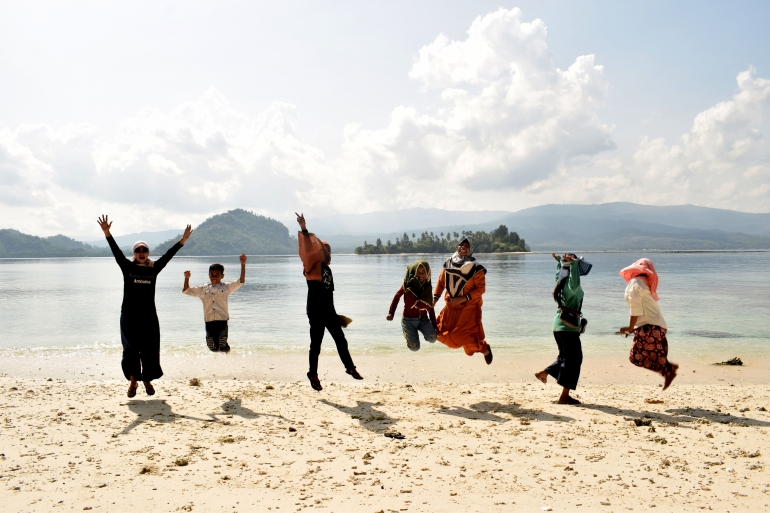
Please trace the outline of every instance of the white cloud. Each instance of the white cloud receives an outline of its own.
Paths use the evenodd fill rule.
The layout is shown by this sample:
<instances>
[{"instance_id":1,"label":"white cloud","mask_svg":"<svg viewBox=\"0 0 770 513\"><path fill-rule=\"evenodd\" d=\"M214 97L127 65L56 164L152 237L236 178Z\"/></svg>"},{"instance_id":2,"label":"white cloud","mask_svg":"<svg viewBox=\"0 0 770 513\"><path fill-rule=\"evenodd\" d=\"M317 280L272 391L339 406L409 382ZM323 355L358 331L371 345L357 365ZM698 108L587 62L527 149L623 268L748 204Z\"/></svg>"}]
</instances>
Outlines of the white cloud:
<instances>
[{"instance_id":1,"label":"white cloud","mask_svg":"<svg viewBox=\"0 0 770 513\"><path fill-rule=\"evenodd\" d=\"M442 34L418 51L409 75L437 105L428 111L402 105L393 108L388 125L373 129L351 124L344 128L340 157L331 160L297 134L298 113L293 105L277 102L255 117L238 111L214 88L171 112L145 109L106 135L98 127L72 124L55 129L40 124L0 129L0 212L7 225L38 234L62 233L99 235L93 222L97 214L109 212L126 231L164 228L198 222L210 214L238 206L281 217L300 209L314 213L352 212L422 206L458 209L516 209L544 202L585 202L630 201L658 204L691 203L758 211L770 211L769 160L762 132L762 116L770 99L770 80L757 78L753 69L738 74L736 95L696 115L691 130L673 145L662 139L644 137L628 159L613 153L612 127L601 120L596 112L610 88L602 68L592 55L579 56L566 70L555 67L546 40L546 26L541 20L523 21L520 9L501 9L473 21L464 40L454 41Z\"/></svg>"}]
</instances>

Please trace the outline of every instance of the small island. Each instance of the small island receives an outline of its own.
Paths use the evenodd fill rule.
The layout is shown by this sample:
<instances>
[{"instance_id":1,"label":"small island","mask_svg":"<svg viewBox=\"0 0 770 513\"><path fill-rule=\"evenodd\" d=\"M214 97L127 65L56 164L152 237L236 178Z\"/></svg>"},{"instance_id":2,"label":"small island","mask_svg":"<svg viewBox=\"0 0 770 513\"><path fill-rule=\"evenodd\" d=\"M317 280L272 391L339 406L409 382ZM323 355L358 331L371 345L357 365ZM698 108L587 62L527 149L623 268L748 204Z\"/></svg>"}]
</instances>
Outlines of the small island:
<instances>
[{"instance_id":1,"label":"small island","mask_svg":"<svg viewBox=\"0 0 770 513\"><path fill-rule=\"evenodd\" d=\"M423 232L418 236L412 232L411 237L406 233L394 242L388 240L384 245L381 239L377 239L375 244L370 244L365 241L363 246L357 246L354 253L358 255L381 254L416 253L451 253L455 251L460 241L467 237L473 243L475 253L528 252L529 249L524 240L515 232L510 232L506 225L501 225L496 229L489 232L482 231L442 232L437 235L432 232Z\"/></svg>"}]
</instances>

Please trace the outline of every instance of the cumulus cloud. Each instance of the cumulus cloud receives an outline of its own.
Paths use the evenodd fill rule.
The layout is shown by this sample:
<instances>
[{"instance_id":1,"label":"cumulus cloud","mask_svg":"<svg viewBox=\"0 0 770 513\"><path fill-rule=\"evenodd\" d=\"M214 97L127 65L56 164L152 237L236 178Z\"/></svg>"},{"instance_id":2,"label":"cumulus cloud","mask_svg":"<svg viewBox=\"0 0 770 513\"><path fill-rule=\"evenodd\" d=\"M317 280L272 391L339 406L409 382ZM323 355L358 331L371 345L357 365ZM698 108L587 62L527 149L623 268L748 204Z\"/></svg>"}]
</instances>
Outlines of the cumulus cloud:
<instances>
[{"instance_id":1,"label":"cumulus cloud","mask_svg":"<svg viewBox=\"0 0 770 513\"><path fill-rule=\"evenodd\" d=\"M279 217L297 210L316 212L353 212L421 206L461 209L510 208L547 202L591 203L617 200L664 204L692 203L758 211L770 211L770 164L762 130L762 117L770 100L770 80L757 78L753 68L738 74L736 95L696 115L691 130L674 143L645 137L626 159L617 155L611 136L613 128L598 118L597 107L606 99L609 83L593 55L578 56L566 70L554 66L543 20L523 21L520 9L501 9L474 20L463 39L455 41L442 34L418 51L408 76L436 103L432 110L396 105L386 126L374 129L352 124L344 128L340 156L332 160L299 136L297 108L278 101L256 116L237 111L219 91L213 89L169 112L145 109L106 134L97 127L77 123L55 129L41 124L0 129L0 214L15 227L34 233L94 233L94 215L107 211L122 218L125 231L164 228L198 222L210 214L239 206ZM580 180L580 188L563 188L565 179Z\"/></svg>"}]
</instances>

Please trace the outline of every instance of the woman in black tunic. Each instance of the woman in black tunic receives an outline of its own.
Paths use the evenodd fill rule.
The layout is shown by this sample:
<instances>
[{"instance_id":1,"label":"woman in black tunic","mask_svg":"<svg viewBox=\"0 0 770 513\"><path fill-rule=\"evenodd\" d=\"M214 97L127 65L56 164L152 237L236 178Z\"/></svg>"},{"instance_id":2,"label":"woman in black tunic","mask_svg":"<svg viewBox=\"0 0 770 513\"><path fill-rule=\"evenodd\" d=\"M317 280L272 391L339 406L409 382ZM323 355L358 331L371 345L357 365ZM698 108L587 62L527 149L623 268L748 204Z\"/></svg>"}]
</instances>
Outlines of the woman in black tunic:
<instances>
[{"instance_id":1,"label":"woman in black tunic","mask_svg":"<svg viewBox=\"0 0 770 513\"><path fill-rule=\"evenodd\" d=\"M159 360L160 337L159 324L154 301L157 276L188 239L192 231L191 226L187 225L181 240L156 261L149 259L149 246L141 240L133 245L134 259L128 261L110 233L111 223L106 215L97 220L104 233L115 258L122 271L124 282L124 294L121 308L120 327L123 350L121 365L125 376L130 382L127 396L131 398L135 396L139 380L143 381L147 395L154 395L155 391L150 381L163 376Z\"/></svg>"}]
</instances>

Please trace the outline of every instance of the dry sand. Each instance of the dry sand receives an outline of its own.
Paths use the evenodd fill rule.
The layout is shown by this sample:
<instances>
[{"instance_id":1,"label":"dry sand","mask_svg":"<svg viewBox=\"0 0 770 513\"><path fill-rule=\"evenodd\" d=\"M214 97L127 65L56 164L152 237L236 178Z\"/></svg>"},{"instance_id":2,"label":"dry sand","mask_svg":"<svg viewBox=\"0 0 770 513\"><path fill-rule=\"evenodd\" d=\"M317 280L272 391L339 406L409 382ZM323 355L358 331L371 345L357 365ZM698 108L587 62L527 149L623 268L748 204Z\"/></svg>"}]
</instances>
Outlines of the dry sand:
<instances>
[{"instance_id":1,"label":"dry sand","mask_svg":"<svg viewBox=\"0 0 770 513\"><path fill-rule=\"evenodd\" d=\"M559 387L530 380L473 382L471 371L444 380L406 379L391 372L389 380L355 382L336 370L339 361L324 357L322 368L335 368L327 372L324 392L313 392L306 382L211 380L192 367L186 374L200 376L201 386L189 386L188 377L156 381L157 396L147 398L141 386L135 399L127 399L125 381L0 377L0 496L3 511L263 511L286 512L307 509L365 512L440 511L701 511L766 511L770 502L770 477L765 459L770 446L770 396L765 381L744 379L749 369L705 368L681 377L669 391L661 392L657 377L625 364L615 373L636 376L638 383L604 384L584 378L577 394L583 406L554 405ZM387 438L385 432L400 431L404 439Z\"/></svg>"}]
</instances>

